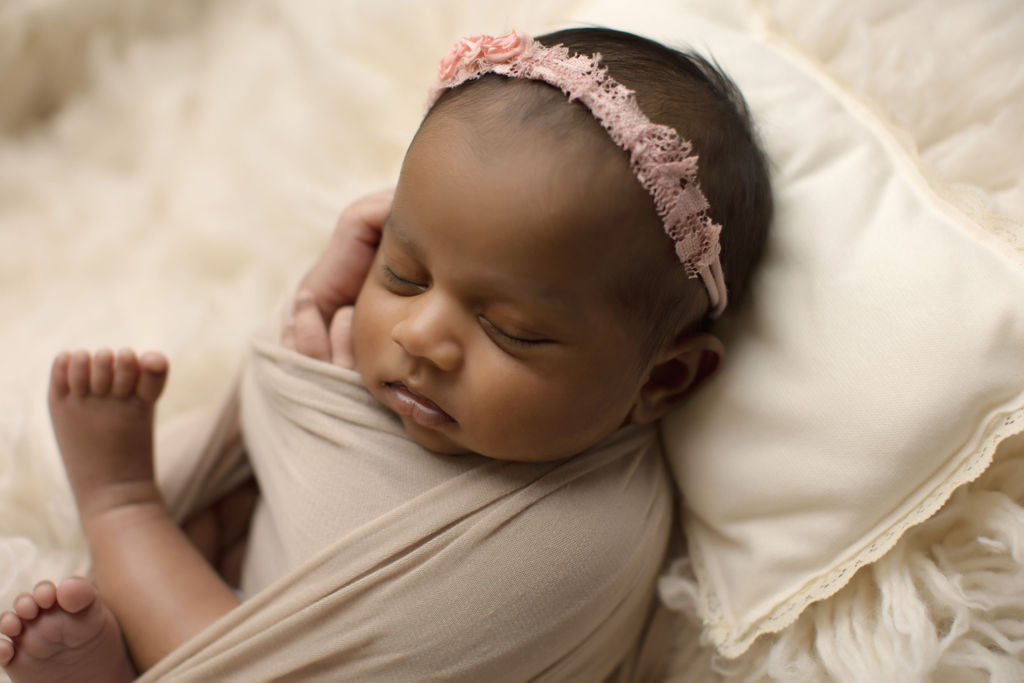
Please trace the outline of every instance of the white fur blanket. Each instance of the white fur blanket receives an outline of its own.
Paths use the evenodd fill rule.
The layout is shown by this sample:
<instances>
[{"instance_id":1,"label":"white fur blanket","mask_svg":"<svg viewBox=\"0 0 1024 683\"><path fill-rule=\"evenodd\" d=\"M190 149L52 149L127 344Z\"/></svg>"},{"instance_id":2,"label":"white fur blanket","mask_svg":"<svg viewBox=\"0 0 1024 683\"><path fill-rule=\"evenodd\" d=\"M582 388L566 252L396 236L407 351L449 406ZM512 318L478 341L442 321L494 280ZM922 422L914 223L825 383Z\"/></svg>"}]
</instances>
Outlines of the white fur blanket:
<instances>
[{"instance_id":1,"label":"white fur blanket","mask_svg":"<svg viewBox=\"0 0 1024 683\"><path fill-rule=\"evenodd\" d=\"M584 2L486 4L455 0L422 3L238 0L122 3L116 0L9 0L0 6L0 232L0 424L0 606L38 579L80 572L86 567L85 547L50 432L44 394L49 361L59 348L122 345L165 350L172 359L171 383L161 406L162 421L216 400L231 380L247 336L320 249L339 209L359 194L391 183L418 119L436 59L456 35L522 26L539 31L561 27ZM796 624L732 662L716 659L692 622L679 636L670 674L673 681L750 680L1024 680L1024 451L1017 439L984 477L956 494L940 514L905 537L888 557L862 572L838 595L810 608ZM866 0L857 3L767 0L756 5L775 18L781 31L902 126L930 167L963 198L1024 221L1024 68L1024 15L1017 0ZM360 29L386 20L392 29L386 40ZM624 3L621 12L642 11L636 3Z\"/></svg>"}]
</instances>

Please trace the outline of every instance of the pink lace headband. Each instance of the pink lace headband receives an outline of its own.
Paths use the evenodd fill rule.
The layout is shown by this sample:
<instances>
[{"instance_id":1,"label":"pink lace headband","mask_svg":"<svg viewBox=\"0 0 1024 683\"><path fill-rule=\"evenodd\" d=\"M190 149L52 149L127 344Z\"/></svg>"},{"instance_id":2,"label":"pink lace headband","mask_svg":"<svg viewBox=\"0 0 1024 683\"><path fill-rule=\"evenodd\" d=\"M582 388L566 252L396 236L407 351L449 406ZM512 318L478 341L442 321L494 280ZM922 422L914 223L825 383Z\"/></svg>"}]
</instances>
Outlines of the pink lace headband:
<instances>
[{"instance_id":1,"label":"pink lace headband","mask_svg":"<svg viewBox=\"0 0 1024 683\"><path fill-rule=\"evenodd\" d=\"M432 106L442 92L489 73L515 78L543 81L561 90L571 100L579 100L587 107L617 145L629 153L633 172L641 184L652 196L666 232L674 242L676 252L690 277L701 277L709 294L712 318L719 316L727 304L727 295L720 261L719 226L708 217L709 204L697 181L697 156L692 153L692 144L671 127L651 122L638 106L634 92L614 80L600 64L600 54L571 56L565 46L545 47L518 30L501 37L477 36L460 39L439 64L439 80L431 90L428 106Z\"/></svg>"}]
</instances>

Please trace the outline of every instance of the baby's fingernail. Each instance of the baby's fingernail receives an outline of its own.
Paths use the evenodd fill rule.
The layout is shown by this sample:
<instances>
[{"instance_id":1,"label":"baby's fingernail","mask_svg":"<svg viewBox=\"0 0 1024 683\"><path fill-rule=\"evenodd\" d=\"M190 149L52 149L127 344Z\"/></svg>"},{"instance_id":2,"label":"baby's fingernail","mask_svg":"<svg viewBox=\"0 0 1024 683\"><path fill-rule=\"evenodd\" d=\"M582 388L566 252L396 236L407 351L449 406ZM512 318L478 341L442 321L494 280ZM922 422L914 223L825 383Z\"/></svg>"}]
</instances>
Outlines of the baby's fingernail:
<instances>
[{"instance_id":1,"label":"baby's fingernail","mask_svg":"<svg viewBox=\"0 0 1024 683\"><path fill-rule=\"evenodd\" d=\"M299 291L296 296L295 301L296 305L301 306L312 304L314 302L314 298L312 292L304 289Z\"/></svg>"}]
</instances>

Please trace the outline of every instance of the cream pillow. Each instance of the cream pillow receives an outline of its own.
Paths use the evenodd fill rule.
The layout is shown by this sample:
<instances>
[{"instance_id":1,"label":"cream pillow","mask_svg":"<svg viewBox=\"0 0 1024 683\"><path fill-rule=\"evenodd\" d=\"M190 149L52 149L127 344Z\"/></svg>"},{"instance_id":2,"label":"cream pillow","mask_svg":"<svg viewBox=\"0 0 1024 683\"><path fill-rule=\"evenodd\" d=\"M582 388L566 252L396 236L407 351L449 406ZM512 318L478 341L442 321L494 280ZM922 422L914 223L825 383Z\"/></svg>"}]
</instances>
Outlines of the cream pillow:
<instances>
[{"instance_id":1,"label":"cream pillow","mask_svg":"<svg viewBox=\"0 0 1024 683\"><path fill-rule=\"evenodd\" d=\"M774 172L777 212L765 259L746 308L728 313L719 326L729 352L721 374L664 423L664 438L681 491L689 548L700 586L700 608L711 637L724 656L739 656L759 634L777 631L791 623L808 604L834 594L861 567L885 554L908 528L932 516L956 488L976 477L988 466L998 442L1024 428L1024 259L946 201L924 180L913 159L873 113L812 64L769 37L760 38L718 16L656 16L632 20L608 11L595 13L593 19L712 53L737 82L754 111ZM671 596L673 576L662 584Z\"/></svg>"}]
</instances>

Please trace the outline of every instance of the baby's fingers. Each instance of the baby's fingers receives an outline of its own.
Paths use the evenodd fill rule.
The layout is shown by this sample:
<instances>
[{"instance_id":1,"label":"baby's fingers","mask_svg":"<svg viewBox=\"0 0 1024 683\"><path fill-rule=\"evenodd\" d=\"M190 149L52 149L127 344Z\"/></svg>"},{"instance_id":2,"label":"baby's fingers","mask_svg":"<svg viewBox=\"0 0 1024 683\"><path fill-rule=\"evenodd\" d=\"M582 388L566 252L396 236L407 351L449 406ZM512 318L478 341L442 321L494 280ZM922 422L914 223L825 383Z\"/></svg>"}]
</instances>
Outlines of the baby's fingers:
<instances>
[{"instance_id":1,"label":"baby's fingers","mask_svg":"<svg viewBox=\"0 0 1024 683\"><path fill-rule=\"evenodd\" d=\"M282 344L303 354L319 360L331 361L331 346L328 332L321 314L311 293L302 289L296 297L291 318L286 325L282 335Z\"/></svg>"},{"instance_id":2,"label":"baby's fingers","mask_svg":"<svg viewBox=\"0 0 1024 683\"><path fill-rule=\"evenodd\" d=\"M285 323L282 330L280 343L284 347L292 350L296 350L295 339L295 323L293 318L289 318Z\"/></svg>"},{"instance_id":3,"label":"baby's fingers","mask_svg":"<svg viewBox=\"0 0 1024 683\"><path fill-rule=\"evenodd\" d=\"M332 321L330 331L331 359L334 364L350 369L355 369L355 360L352 345L351 334L354 309L352 306L344 306L337 311Z\"/></svg>"}]
</instances>

